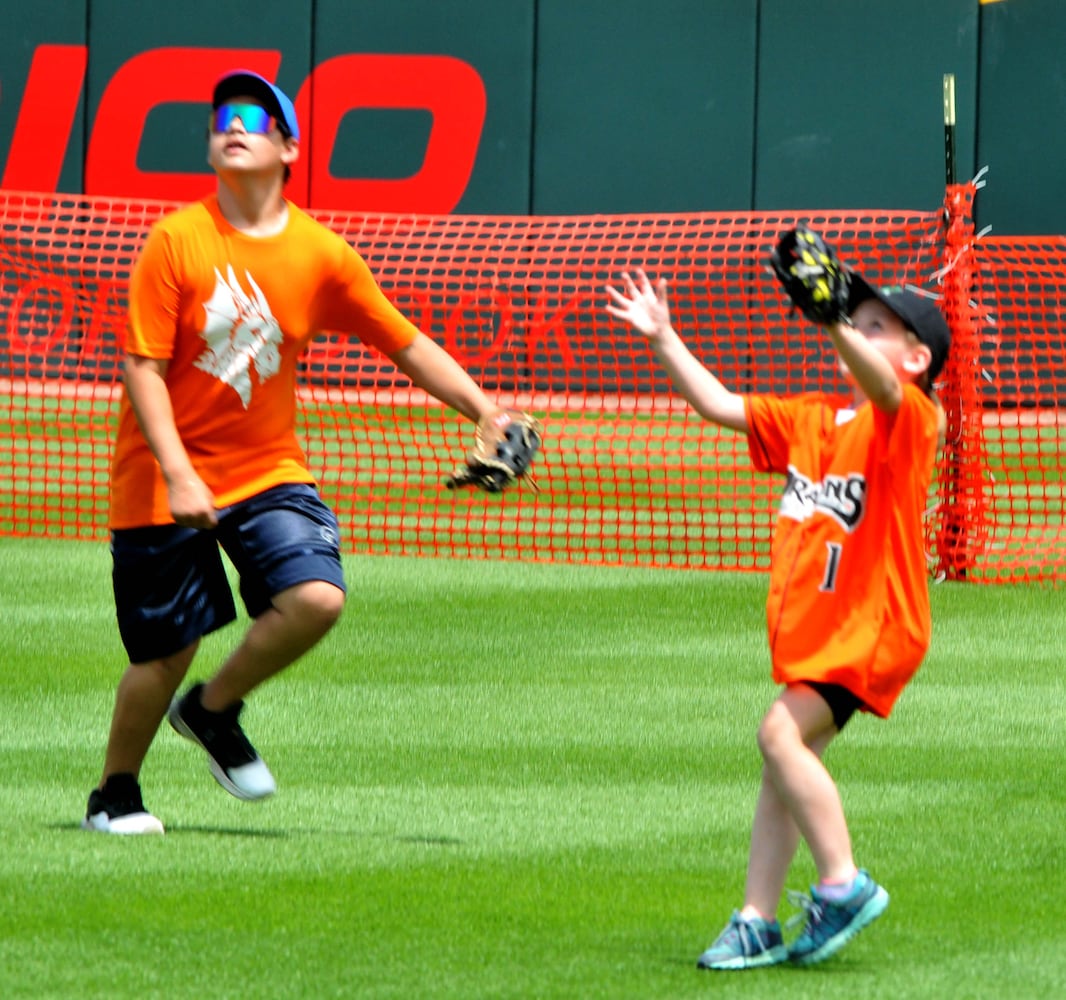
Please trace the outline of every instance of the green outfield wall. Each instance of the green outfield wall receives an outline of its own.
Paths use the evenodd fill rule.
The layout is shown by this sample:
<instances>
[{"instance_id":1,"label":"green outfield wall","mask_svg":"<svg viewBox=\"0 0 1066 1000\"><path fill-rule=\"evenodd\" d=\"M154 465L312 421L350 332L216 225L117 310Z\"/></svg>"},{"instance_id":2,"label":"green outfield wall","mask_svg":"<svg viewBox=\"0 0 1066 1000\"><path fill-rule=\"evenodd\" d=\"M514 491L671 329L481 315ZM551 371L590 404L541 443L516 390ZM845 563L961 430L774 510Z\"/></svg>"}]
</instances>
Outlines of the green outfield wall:
<instances>
[{"instance_id":1,"label":"green outfield wall","mask_svg":"<svg viewBox=\"0 0 1066 1000\"><path fill-rule=\"evenodd\" d=\"M289 191L303 204L349 210L518 215L854 208L933 208L942 202L944 184L943 75L956 77L956 156L959 181L988 166L987 185L977 203L977 224L1005 234L1066 233L1066 199L1058 196L1066 149L1066 5L1060 0L808 0L491 0L267 0L221 3L216 0L36 0L0 9L0 185L9 188L179 200L197 196L213 184L204 162L205 98L220 71L242 64L274 78L295 97L305 129L301 163Z\"/></svg>"}]
</instances>

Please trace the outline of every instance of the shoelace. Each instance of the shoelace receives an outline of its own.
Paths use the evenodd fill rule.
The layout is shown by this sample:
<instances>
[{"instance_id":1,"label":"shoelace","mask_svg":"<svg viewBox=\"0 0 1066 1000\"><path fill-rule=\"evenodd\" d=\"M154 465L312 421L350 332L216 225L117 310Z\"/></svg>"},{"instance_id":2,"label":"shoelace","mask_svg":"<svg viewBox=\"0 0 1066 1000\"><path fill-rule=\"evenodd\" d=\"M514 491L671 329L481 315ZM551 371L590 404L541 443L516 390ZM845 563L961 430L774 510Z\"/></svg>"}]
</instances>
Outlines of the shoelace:
<instances>
[{"instance_id":1,"label":"shoelace","mask_svg":"<svg viewBox=\"0 0 1066 1000\"><path fill-rule=\"evenodd\" d=\"M768 949L768 942L764 939L758 928L751 922L746 920L735 914L732 921L732 925L738 938L743 954L751 955Z\"/></svg>"},{"instance_id":2,"label":"shoelace","mask_svg":"<svg viewBox=\"0 0 1066 1000\"><path fill-rule=\"evenodd\" d=\"M800 911L790 917L785 926L787 931L797 927L809 925L813 928L821 922L824 914L823 905L812 897L802 892L794 890L787 890L786 896L789 903Z\"/></svg>"}]
</instances>

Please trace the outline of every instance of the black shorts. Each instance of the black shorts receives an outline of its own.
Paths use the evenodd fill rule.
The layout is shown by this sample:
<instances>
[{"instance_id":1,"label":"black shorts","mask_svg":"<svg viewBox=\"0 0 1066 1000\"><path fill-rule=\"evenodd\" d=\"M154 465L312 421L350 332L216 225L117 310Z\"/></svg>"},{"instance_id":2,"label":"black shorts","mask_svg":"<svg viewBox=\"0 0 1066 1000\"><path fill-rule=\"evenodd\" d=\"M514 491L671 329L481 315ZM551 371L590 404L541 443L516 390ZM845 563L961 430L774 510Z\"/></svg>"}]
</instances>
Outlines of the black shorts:
<instances>
[{"instance_id":1,"label":"black shorts","mask_svg":"<svg viewBox=\"0 0 1066 1000\"><path fill-rule=\"evenodd\" d=\"M864 702L849 690L837 684L813 681L803 682L820 695L827 703L831 711L838 732L842 730L853 714L863 706Z\"/></svg>"},{"instance_id":2,"label":"black shorts","mask_svg":"<svg viewBox=\"0 0 1066 1000\"><path fill-rule=\"evenodd\" d=\"M304 483L276 487L219 511L218 526L206 531L170 524L112 531L113 585L120 636L132 663L146 662L179 652L201 637L236 619L236 609L219 548L223 549L239 574L241 599L252 619L266 611L275 595L299 583L320 579L345 590L339 545L339 527L335 516L319 497L316 488Z\"/></svg>"}]
</instances>

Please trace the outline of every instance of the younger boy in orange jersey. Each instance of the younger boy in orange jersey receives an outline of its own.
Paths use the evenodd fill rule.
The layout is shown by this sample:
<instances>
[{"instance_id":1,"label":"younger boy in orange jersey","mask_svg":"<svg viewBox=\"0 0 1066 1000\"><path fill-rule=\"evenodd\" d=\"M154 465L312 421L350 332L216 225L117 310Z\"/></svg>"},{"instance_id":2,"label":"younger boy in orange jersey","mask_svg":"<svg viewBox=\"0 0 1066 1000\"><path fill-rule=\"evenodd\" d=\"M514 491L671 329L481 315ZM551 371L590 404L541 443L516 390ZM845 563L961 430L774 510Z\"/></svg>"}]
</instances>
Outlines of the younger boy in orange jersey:
<instances>
[{"instance_id":1,"label":"younger boy in orange jersey","mask_svg":"<svg viewBox=\"0 0 1066 1000\"><path fill-rule=\"evenodd\" d=\"M100 783L89 796L84 828L113 834L160 834L164 825L144 807L139 781L141 765L164 716L175 730L204 749L214 778L235 797L255 801L275 792L275 780L238 721L247 694L310 650L338 619L345 600L338 523L318 494L295 432L297 364L310 339L325 331L349 332L382 352L415 384L474 422L509 420L452 357L393 308L357 251L283 197L283 185L299 153L299 129L292 102L278 87L253 72L238 70L225 75L214 88L206 154L217 176L216 193L165 217L153 228L132 275L126 347L125 390L112 466L111 515L114 590L119 630L130 661L118 688ZM241 641L212 676L175 698L204 636L235 619L235 607L219 551L221 546L239 572L241 597L253 622Z\"/></svg>"},{"instance_id":2,"label":"younger boy in orange jersey","mask_svg":"<svg viewBox=\"0 0 1066 1000\"><path fill-rule=\"evenodd\" d=\"M846 321L824 328L854 395L849 406L814 393L787 398L737 394L726 387L691 354L671 325L665 278L654 284L639 270L623 276L623 290L608 287L608 312L643 334L678 391L703 418L746 434L754 467L786 476L773 542L767 616L774 680L785 686L760 723L757 739L764 763L753 825L743 905L697 963L705 969L741 969L783 963L809 964L827 959L887 908L889 894L856 864L838 790L821 757L856 709L885 717L927 651L931 630L922 518L933 472L942 415L930 391L949 350L949 330L934 302L907 289L877 289L853 274ZM807 923L797 939L786 947L776 913L800 836L810 848L820 878L806 901Z\"/></svg>"}]
</instances>

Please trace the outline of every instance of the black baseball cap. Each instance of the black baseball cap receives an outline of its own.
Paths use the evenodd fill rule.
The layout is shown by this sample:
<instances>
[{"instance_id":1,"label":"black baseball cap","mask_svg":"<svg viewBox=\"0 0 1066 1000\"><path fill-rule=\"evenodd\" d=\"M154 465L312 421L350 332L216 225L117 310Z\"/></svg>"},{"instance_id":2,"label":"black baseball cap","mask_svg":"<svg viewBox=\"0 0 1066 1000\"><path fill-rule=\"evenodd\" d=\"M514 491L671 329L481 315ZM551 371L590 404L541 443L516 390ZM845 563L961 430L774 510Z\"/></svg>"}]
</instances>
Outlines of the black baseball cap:
<instances>
[{"instance_id":1,"label":"black baseball cap","mask_svg":"<svg viewBox=\"0 0 1066 1000\"><path fill-rule=\"evenodd\" d=\"M848 305L849 315L862 302L871 298L878 300L903 321L906 327L914 333L918 340L930 349L931 359L928 371L930 382L938 376L947 358L950 346L950 330L934 299L901 286L889 286L879 289L870 284L859 273L851 272Z\"/></svg>"},{"instance_id":2,"label":"black baseball cap","mask_svg":"<svg viewBox=\"0 0 1066 1000\"><path fill-rule=\"evenodd\" d=\"M267 111L275 118L282 132L294 139L299 139L299 129L294 107L289 97L277 86L258 74L246 69L236 69L222 76L214 86L212 105L215 110L228 100L238 96L246 95L256 98Z\"/></svg>"}]
</instances>

